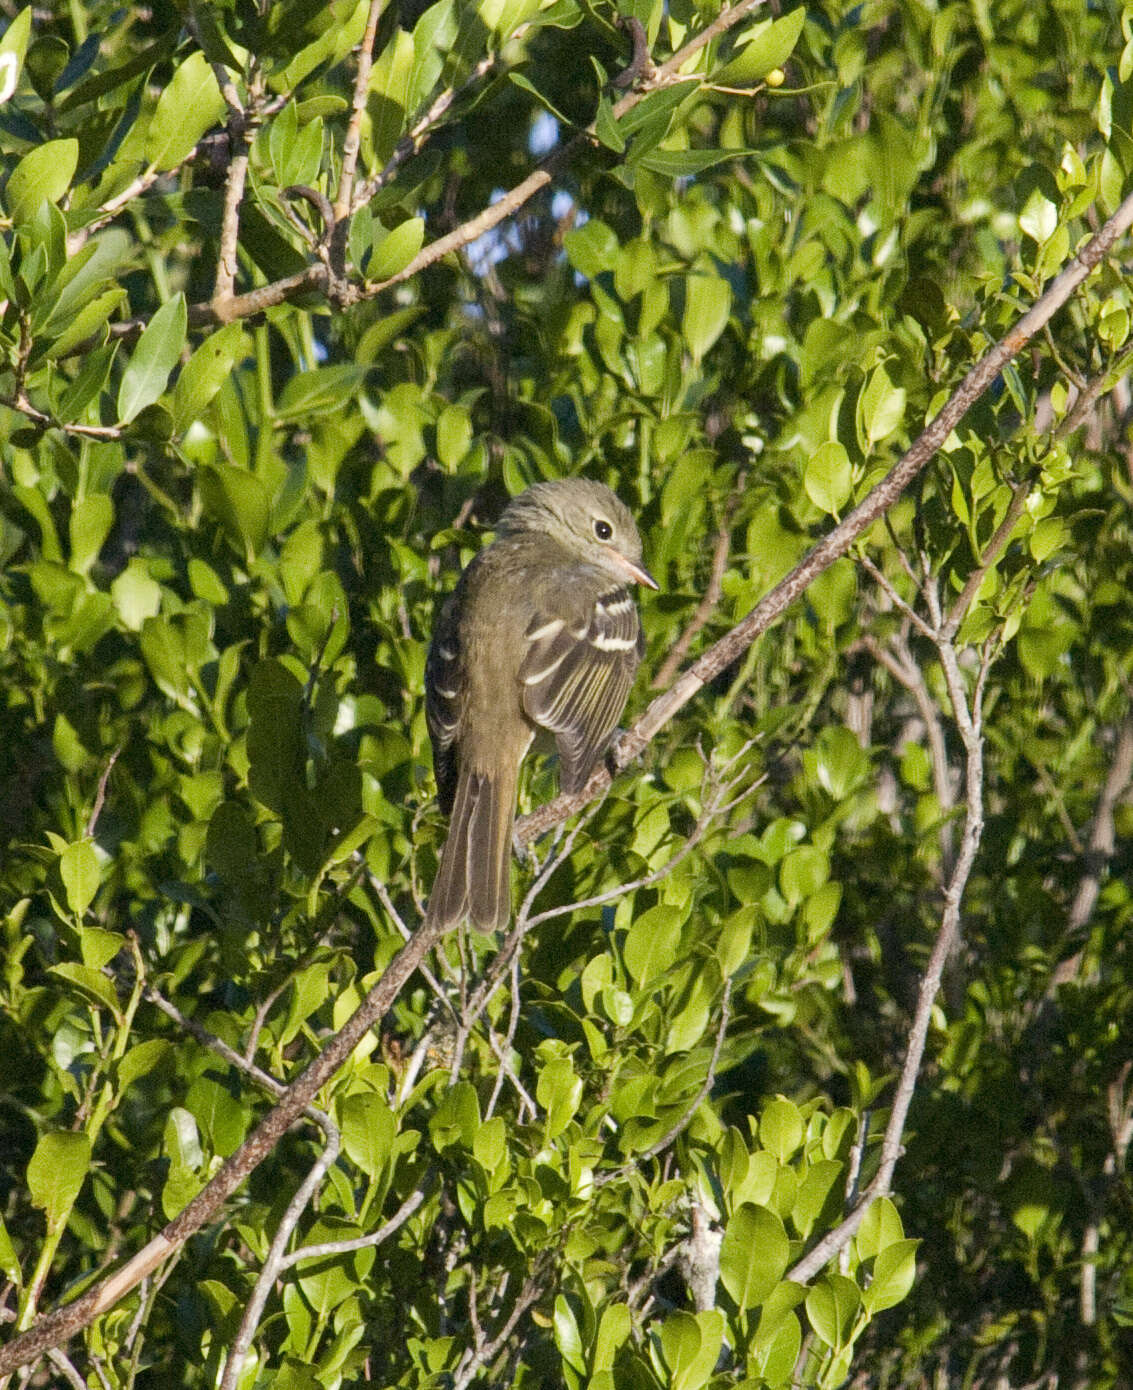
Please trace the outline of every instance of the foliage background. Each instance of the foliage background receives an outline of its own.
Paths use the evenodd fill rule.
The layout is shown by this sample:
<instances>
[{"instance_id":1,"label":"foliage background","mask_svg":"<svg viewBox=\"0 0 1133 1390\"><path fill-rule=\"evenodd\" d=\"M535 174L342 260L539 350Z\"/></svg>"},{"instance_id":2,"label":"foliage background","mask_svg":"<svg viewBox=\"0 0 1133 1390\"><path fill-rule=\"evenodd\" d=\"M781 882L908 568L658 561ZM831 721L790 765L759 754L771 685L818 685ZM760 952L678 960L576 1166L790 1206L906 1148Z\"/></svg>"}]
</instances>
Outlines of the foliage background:
<instances>
[{"instance_id":1,"label":"foliage background","mask_svg":"<svg viewBox=\"0 0 1133 1390\"><path fill-rule=\"evenodd\" d=\"M491 0L378 7L348 237L327 235L329 205L340 191L366 3L74 4L34 13L3 2L5 205L0 283L0 909L5 913L0 1253L9 1319L21 1330L175 1215L270 1104L252 1066L290 1080L349 1014L418 918L444 828L432 805L421 683L432 610L509 495L535 479L579 472L611 483L638 515L661 595L644 598L648 678L727 631L872 484L1128 189L1133 121L1131 11L1097 0L834 3L753 12L690 59L697 81L658 87L618 117L635 17L658 64L720 15L718 4ZM531 926L514 970L489 940L449 940L320 1098L342 1150L310 1123L286 1135L223 1216L32 1377L32 1383L354 1385L1110 1385L1130 1375L1130 775L1129 288L1119 260L1108 262L973 410L908 495L775 628L674 718L583 824L518 921ZM808 1291L786 1275L872 1175L924 968L975 801L984 823L893 1189ZM384 1242L272 1269L261 1317L240 1325L281 1222L292 1248L367 1236L417 1202ZM548 157L550 179L490 231L472 222ZM323 1151L316 1192L292 1220L284 1211ZM527 804L553 793L553 769L532 769ZM596 131L563 154L572 123Z\"/></svg>"}]
</instances>

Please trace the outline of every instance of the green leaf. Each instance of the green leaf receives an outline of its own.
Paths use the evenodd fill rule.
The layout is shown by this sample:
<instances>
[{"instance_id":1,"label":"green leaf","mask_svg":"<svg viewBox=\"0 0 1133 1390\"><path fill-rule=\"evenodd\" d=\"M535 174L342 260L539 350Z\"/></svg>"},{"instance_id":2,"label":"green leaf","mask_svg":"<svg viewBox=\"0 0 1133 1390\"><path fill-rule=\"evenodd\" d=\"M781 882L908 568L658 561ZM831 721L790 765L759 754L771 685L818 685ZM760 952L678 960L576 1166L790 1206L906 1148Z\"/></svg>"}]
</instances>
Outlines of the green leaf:
<instances>
[{"instance_id":1,"label":"green leaf","mask_svg":"<svg viewBox=\"0 0 1133 1390\"><path fill-rule=\"evenodd\" d=\"M270 536L271 505L267 490L259 478L243 469L217 463L202 471L199 482L202 498L209 513L221 522L230 539L241 553L249 559L259 554Z\"/></svg>"},{"instance_id":2,"label":"green leaf","mask_svg":"<svg viewBox=\"0 0 1133 1390\"><path fill-rule=\"evenodd\" d=\"M803 846L788 853L779 866L779 877L780 887L787 904L793 907L817 892L829 879L830 869L829 855L814 846Z\"/></svg>"},{"instance_id":3,"label":"green leaf","mask_svg":"<svg viewBox=\"0 0 1133 1390\"><path fill-rule=\"evenodd\" d=\"M769 1387L788 1387L792 1381L794 1368L798 1360L801 1348L802 1332L800 1321L793 1313L789 1313L766 1337L760 1336L754 1341L751 1366ZM799 1291L800 1302L805 1290L791 1285Z\"/></svg>"},{"instance_id":4,"label":"green leaf","mask_svg":"<svg viewBox=\"0 0 1133 1390\"><path fill-rule=\"evenodd\" d=\"M700 149L678 150L653 149L638 160L640 167L670 178L679 178L693 176L728 160L736 158L751 159L757 151L744 148L724 149Z\"/></svg>"},{"instance_id":5,"label":"green leaf","mask_svg":"<svg viewBox=\"0 0 1133 1390\"><path fill-rule=\"evenodd\" d=\"M29 223L43 202L57 203L69 188L76 170L79 152L79 140L68 138L49 141L31 150L19 160L9 178L6 191L6 202L13 222L17 225Z\"/></svg>"},{"instance_id":6,"label":"green leaf","mask_svg":"<svg viewBox=\"0 0 1133 1390\"><path fill-rule=\"evenodd\" d=\"M611 1303L602 1311L593 1348L593 1371L598 1372L612 1369L617 1351L628 1340L632 1330L632 1318L628 1308L622 1303Z\"/></svg>"},{"instance_id":7,"label":"green leaf","mask_svg":"<svg viewBox=\"0 0 1133 1390\"><path fill-rule=\"evenodd\" d=\"M98 972L116 956L125 943L125 938L119 933L96 927L82 927L80 934L80 945L84 964Z\"/></svg>"},{"instance_id":8,"label":"green leaf","mask_svg":"<svg viewBox=\"0 0 1133 1390\"><path fill-rule=\"evenodd\" d=\"M825 1215L832 1221L838 1217L841 1204L841 1187L839 1183L843 1170L842 1164L834 1160L820 1159L809 1165L801 1182L789 1216L795 1228L804 1239L808 1237L819 1219Z\"/></svg>"},{"instance_id":9,"label":"green leaf","mask_svg":"<svg viewBox=\"0 0 1133 1390\"><path fill-rule=\"evenodd\" d=\"M855 1238L856 1247L859 1259L866 1260L874 1257L890 1245L901 1242L904 1238L903 1226L897 1209L889 1198L879 1197L872 1202L863 1219Z\"/></svg>"},{"instance_id":10,"label":"green leaf","mask_svg":"<svg viewBox=\"0 0 1133 1390\"><path fill-rule=\"evenodd\" d=\"M0 39L0 60L4 60L0 69L0 89L9 93L1 100L6 101L15 90L27 49L34 7L28 3L11 21Z\"/></svg>"},{"instance_id":11,"label":"green leaf","mask_svg":"<svg viewBox=\"0 0 1133 1390\"><path fill-rule=\"evenodd\" d=\"M140 631L146 620L156 616L160 610L162 590L159 584L153 579L145 562L136 556L132 556L125 569L112 582L110 591L114 605L124 625L132 631Z\"/></svg>"},{"instance_id":12,"label":"green leaf","mask_svg":"<svg viewBox=\"0 0 1133 1390\"><path fill-rule=\"evenodd\" d=\"M78 374L62 394L56 409L56 416L60 422L67 423L78 419L104 388L109 378L111 368L119 347L119 343L112 343L94 350L86 356Z\"/></svg>"},{"instance_id":13,"label":"green leaf","mask_svg":"<svg viewBox=\"0 0 1133 1390\"><path fill-rule=\"evenodd\" d=\"M720 1251L720 1276L725 1288L741 1311L746 1311L763 1303L777 1286L786 1271L790 1249L787 1235L781 1219L768 1208L745 1202L737 1208L727 1223Z\"/></svg>"},{"instance_id":14,"label":"green leaf","mask_svg":"<svg viewBox=\"0 0 1133 1390\"><path fill-rule=\"evenodd\" d=\"M226 1157L235 1151L243 1140L250 1118L244 1107L219 1080L210 1075L202 1075L195 1079L186 1094L185 1105L210 1140L215 1153Z\"/></svg>"},{"instance_id":15,"label":"green leaf","mask_svg":"<svg viewBox=\"0 0 1133 1390\"><path fill-rule=\"evenodd\" d=\"M341 412L346 404L351 399L366 376L366 368L349 362L330 366L318 367L291 375L280 395L275 410L276 418L282 421L301 420L308 417Z\"/></svg>"},{"instance_id":16,"label":"green leaf","mask_svg":"<svg viewBox=\"0 0 1133 1390\"><path fill-rule=\"evenodd\" d=\"M94 564L111 529L114 519L114 508L110 497L104 494L93 494L85 497L76 502L72 508L69 524L70 548L70 567L75 573L86 575Z\"/></svg>"},{"instance_id":17,"label":"green leaf","mask_svg":"<svg viewBox=\"0 0 1133 1390\"><path fill-rule=\"evenodd\" d=\"M601 93L598 109L595 118L595 133L601 143L618 154L624 153L627 142L614 116L612 105L606 93Z\"/></svg>"},{"instance_id":18,"label":"green leaf","mask_svg":"<svg viewBox=\"0 0 1133 1390\"><path fill-rule=\"evenodd\" d=\"M581 226L573 229L564 236L563 243L567 255L574 268L589 279L593 279L605 271L612 271L618 248L617 237L610 227L598 219L591 219Z\"/></svg>"},{"instance_id":19,"label":"green leaf","mask_svg":"<svg viewBox=\"0 0 1133 1390\"><path fill-rule=\"evenodd\" d=\"M19 1289L23 1287L23 1278L22 1271L18 1257L5 1224L0 1217L0 1272ZM0 69L0 79L2 79L2 69Z\"/></svg>"},{"instance_id":20,"label":"green leaf","mask_svg":"<svg viewBox=\"0 0 1133 1390\"><path fill-rule=\"evenodd\" d=\"M708 1383L714 1371L722 1343L725 1323L723 1315L719 1310L711 1309L699 1313L677 1312L666 1318L660 1330L661 1352L671 1390L697 1390Z\"/></svg>"},{"instance_id":21,"label":"green leaf","mask_svg":"<svg viewBox=\"0 0 1133 1390\"><path fill-rule=\"evenodd\" d=\"M795 48L806 18L806 7L801 3L796 9L774 21L765 21L753 26L746 44L741 36L742 47L738 47L735 56L723 67L712 73L711 80L723 86L744 86L756 84L774 69L782 67Z\"/></svg>"},{"instance_id":22,"label":"green leaf","mask_svg":"<svg viewBox=\"0 0 1133 1390\"><path fill-rule=\"evenodd\" d=\"M683 337L694 363L698 363L720 336L727 324L731 306L731 290L727 281L717 275L695 274L687 278L685 284L685 304L682 325Z\"/></svg>"},{"instance_id":23,"label":"green leaf","mask_svg":"<svg viewBox=\"0 0 1133 1390\"><path fill-rule=\"evenodd\" d=\"M121 1007L112 982L98 970L86 965L75 962L63 962L50 968L50 973L66 982L93 1004L107 1008L119 1023L122 1019Z\"/></svg>"},{"instance_id":24,"label":"green leaf","mask_svg":"<svg viewBox=\"0 0 1133 1390\"><path fill-rule=\"evenodd\" d=\"M877 442L888 438L896 432L903 422L906 398L905 388L894 386L884 365L880 365L873 372L865 389L860 396L858 406L860 421L864 429L863 447L868 448Z\"/></svg>"},{"instance_id":25,"label":"green leaf","mask_svg":"<svg viewBox=\"0 0 1133 1390\"><path fill-rule=\"evenodd\" d=\"M372 283L379 283L395 277L404 271L421 249L424 240L425 224L422 217L412 217L405 220L379 240L375 236L375 244L367 269L367 279Z\"/></svg>"},{"instance_id":26,"label":"green leaf","mask_svg":"<svg viewBox=\"0 0 1133 1390\"><path fill-rule=\"evenodd\" d=\"M835 1273L825 1276L809 1290L806 1300L807 1316L817 1336L834 1350L840 1350L849 1344L861 1302L861 1297L857 1286L851 1278Z\"/></svg>"},{"instance_id":27,"label":"green leaf","mask_svg":"<svg viewBox=\"0 0 1133 1390\"><path fill-rule=\"evenodd\" d=\"M49 1231L56 1231L65 1223L78 1196L90 1166L91 1146L89 1136L82 1132L55 1131L41 1137L28 1164L27 1179L29 1195L33 1205L45 1211Z\"/></svg>"},{"instance_id":28,"label":"green leaf","mask_svg":"<svg viewBox=\"0 0 1133 1390\"><path fill-rule=\"evenodd\" d=\"M344 1099L340 1108L340 1120L343 1148L350 1159L371 1179L379 1178L392 1153L397 1130L396 1119L383 1098L375 1092L354 1093Z\"/></svg>"},{"instance_id":29,"label":"green leaf","mask_svg":"<svg viewBox=\"0 0 1133 1390\"><path fill-rule=\"evenodd\" d=\"M1036 186L1032 190L1019 217L1020 228L1040 245L1046 242L1054 233L1058 224L1058 213L1055 204L1045 197L1040 188Z\"/></svg>"},{"instance_id":30,"label":"green leaf","mask_svg":"<svg viewBox=\"0 0 1133 1390\"><path fill-rule=\"evenodd\" d=\"M195 49L176 69L170 82L164 87L146 131L144 157L150 166L158 170L169 170L183 162L193 150L202 136L223 118L226 107L211 66L204 53Z\"/></svg>"},{"instance_id":31,"label":"green leaf","mask_svg":"<svg viewBox=\"0 0 1133 1390\"><path fill-rule=\"evenodd\" d=\"M545 1141L549 1142L561 1134L574 1117L582 1097L582 1081L576 1074L569 1058L556 1058L545 1064L540 1071L536 1089L536 1098L546 1111L545 1130Z\"/></svg>"},{"instance_id":32,"label":"green leaf","mask_svg":"<svg viewBox=\"0 0 1133 1390\"><path fill-rule=\"evenodd\" d=\"M164 1039L148 1039L129 1048L117 1064L115 1076L119 1092L125 1091L136 1081L156 1068L166 1057L174 1055L175 1050L172 1044Z\"/></svg>"},{"instance_id":33,"label":"green leaf","mask_svg":"<svg viewBox=\"0 0 1133 1390\"><path fill-rule=\"evenodd\" d=\"M371 138L373 161L379 168L389 159L404 127L416 54L412 36L401 28L397 28L390 42L375 61L371 72L367 110L371 120Z\"/></svg>"},{"instance_id":34,"label":"green leaf","mask_svg":"<svg viewBox=\"0 0 1133 1390\"><path fill-rule=\"evenodd\" d=\"M763 1146L783 1164L796 1151L802 1142L804 1131L802 1115L797 1106L780 1096L768 1103L761 1114L759 1122L759 1137Z\"/></svg>"},{"instance_id":35,"label":"green leaf","mask_svg":"<svg viewBox=\"0 0 1133 1390\"><path fill-rule=\"evenodd\" d=\"M76 918L82 918L99 888L100 875L97 857L89 838L68 844L60 855L59 866L69 908Z\"/></svg>"},{"instance_id":36,"label":"green leaf","mask_svg":"<svg viewBox=\"0 0 1133 1390\"><path fill-rule=\"evenodd\" d=\"M450 405L445 407L438 419L436 430L438 459L448 468L456 468L467 453L472 440L472 423L468 411L460 405Z\"/></svg>"},{"instance_id":37,"label":"green leaf","mask_svg":"<svg viewBox=\"0 0 1133 1390\"><path fill-rule=\"evenodd\" d=\"M624 959L631 976L637 985L644 985L667 970L674 962L687 912L672 905L658 905L643 913L630 927L624 946Z\"/></svg>"},{"instance_id":38,"label":"green leaf","mask_svg":"<svg viewBox=\"0 0 1133 1390\"><path fill-rule=\"evenodd\" d=\"M905 1298L912 1286L916 1271L916 1251L920 1242L914 1239L906 1239L887 1246L875 1259L872 1280L863 1295L863 1302L867 1311L873 1314L894 1306Z\"/></svg>"},{"instance_id":39,"label":"green leaf","mask_svg":"<svg viewBox=\"0 0 1133 1390\"><path fill-rule=\"evenodd\" d=\"M528 78L520 72L514 71L508 71L508 80L516 86L532 95L541 107L554 117L562 127L569 129L573 123L555 107L551 101L544 94L540 93Z\"/></svg>"},{"instance_id":40,"label":"green leaf","mask_svg":"<svg viewBox=\"0 0 1133 1390\"><path fill-rule=\"evenodd\" d=\"M845 447L839 441L833 440L820 445L807 462L804 472L804 487L812 502L827 514L837 515L851 495L853 483L852 467Z\"/></svg>"},{"instance_id":41,"label":"green leaf","mask_svg":"<svg viewBox=\"0 0 1133 1390\"><path fill-rule=\"evenodd\" d=\"M173 392L173 420L176 433L181 434L195 421L200 418L236 365L246 353L247 343L243 326L238 323L229 323L215 331L198 346L180 373Z\"/></svg>"},{"instance_id":42,"label":"green leaf","mask_svg":"<svg viewBox=\"0 0 1133 1390\"><path fill-rule=\"evenodd\" d=\"M196 1118L182 1106L173 1106L167 1115L163 1131L163 1148L173 1167L194 1169L200 1167L204 1158Z\"/></svg>"},{"instance_id":43,"label":"green leaf","mask_svg":"<svg viewBox=\"0 0 1133 1390\"><path fill-rule=\"evenodd\" d=\"M103 327L111 316L127 301L128 297L124 289L115 288L98 295L76 312L51 344L46 355L53 360L59 360L73 354L74 350L91 340L104 337ZM114 343L104 350L111 354L107 361L111 361L119 343ZM73 419L74 415L64 416L61 409L59 415L60 420ZM58 316L56 311L52 316L53 322ZM86 399L92 399L95 392ZM105 383L104 379L98 389Z\"/></svg>"},{"instance_id":44,"label":"green leaf","mask_svg":"<svg viewBox=\"0 0 1133 1390\"><path fill-rule=\"evenodd\" d=\"M556 1297L552 1317L552 1324L555 1343L564 1362L579 1375L585 1374L586 1365L581 1334L573 1311L567 1299L561 1294Z\"/></svg>"},{"instance_id":45,"label":"green leaf","mask_svg":"<svg viewBox=\"0 0 1133 1390\"><path fill-rule=\"evenodd\" d=\"M124 371L118 394L118 419L121 424L128 424L146 407L156 401L163 392L185 342L187 319L187 312L183 293L179 293L160 307L143 331Z\"/></svg>"}]
</instances>

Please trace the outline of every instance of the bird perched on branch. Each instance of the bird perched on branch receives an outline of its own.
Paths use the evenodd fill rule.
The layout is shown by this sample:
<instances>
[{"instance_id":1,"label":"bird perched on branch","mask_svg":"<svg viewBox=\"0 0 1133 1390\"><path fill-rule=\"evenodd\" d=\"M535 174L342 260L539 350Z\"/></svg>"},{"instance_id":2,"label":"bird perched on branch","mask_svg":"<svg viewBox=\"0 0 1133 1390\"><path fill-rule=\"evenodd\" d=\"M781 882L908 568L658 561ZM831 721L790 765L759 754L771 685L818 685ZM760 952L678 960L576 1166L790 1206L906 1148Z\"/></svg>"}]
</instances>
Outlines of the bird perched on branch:
<instances>
[{"instance_id":1,"label":"bird perched on branch","mask_svg":"<svg viewBox=\"0 0 1133 1390\"><path fill-rule=\"evenodd\" d=\"M497 539L468 565L440 614L426 663L426 706L440 806L452 818L428 904L425 924L447 929L465 919L484 932L504 926L510 913L509 866L519 767L537 730L549 730L558 746L561 790L570 794L584 787L614 732L644 649L640 623L629 585L658 586L642 562L642 544L631 513L607 487L588 480L570 479L536 484L511 501L498 522Z\"/></svg>"}]
</instances>

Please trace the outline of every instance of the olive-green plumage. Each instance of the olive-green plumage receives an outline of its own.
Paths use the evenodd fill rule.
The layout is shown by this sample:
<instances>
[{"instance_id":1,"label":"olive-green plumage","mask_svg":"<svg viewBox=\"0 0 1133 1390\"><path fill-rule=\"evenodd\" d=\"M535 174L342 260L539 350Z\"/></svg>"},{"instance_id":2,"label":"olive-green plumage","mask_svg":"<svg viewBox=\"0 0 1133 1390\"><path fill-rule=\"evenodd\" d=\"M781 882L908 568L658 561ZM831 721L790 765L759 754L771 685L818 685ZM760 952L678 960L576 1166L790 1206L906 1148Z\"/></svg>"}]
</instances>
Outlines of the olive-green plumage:
<instances>
[{"instance_id":1,"label":"olive-green plumage","mask_svg":"<svg viewBox=\"0 0 1133 1390\"><path fill-rule=\"evenodd\" d=\"M657 586L642 563L641 542L631 514L607 487L590 481L573 479L536 484L511 502L498 523L498 539L471 562L441 610L426 665L426 705L440 805L450 816L450 827L428 903L426 923L448 928L465 919L486 932L504 926L510 913L509 866L519 766L537 730L549 730L558 745L561 789L573 793L586 783L616 727L643 651L640 624L628 582Z\"/></svg>"}]
</instances>

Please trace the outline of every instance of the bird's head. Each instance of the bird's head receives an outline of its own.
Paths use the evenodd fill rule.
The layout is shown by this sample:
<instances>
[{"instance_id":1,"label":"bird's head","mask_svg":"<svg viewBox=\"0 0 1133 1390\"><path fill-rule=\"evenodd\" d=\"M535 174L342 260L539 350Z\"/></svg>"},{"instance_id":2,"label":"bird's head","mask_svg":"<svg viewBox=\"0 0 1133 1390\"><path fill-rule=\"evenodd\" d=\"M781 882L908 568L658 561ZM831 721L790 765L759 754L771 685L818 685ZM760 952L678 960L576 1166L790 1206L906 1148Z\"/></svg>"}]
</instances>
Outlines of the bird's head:
<instances>
[{"instance_id":1,"label":"bird's head","mask_svg":"<svg viewBox=\"0 0 1133 1390\"><path fill-rule=\"evenodd\" d=\"M502 536L530 532L548 534L580 560L600 570L621 584L628 580L655 589L659 587L643 564L641 539L630 511L607 486L590 480L577 478L537 483L511 501L496 526Z\"/></svg>"}]
</instances>

